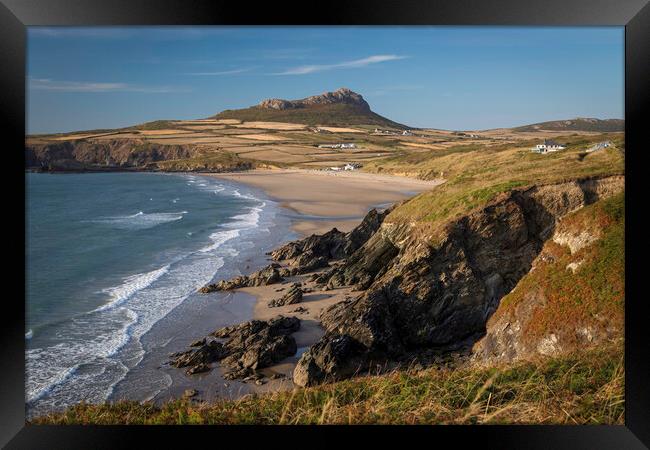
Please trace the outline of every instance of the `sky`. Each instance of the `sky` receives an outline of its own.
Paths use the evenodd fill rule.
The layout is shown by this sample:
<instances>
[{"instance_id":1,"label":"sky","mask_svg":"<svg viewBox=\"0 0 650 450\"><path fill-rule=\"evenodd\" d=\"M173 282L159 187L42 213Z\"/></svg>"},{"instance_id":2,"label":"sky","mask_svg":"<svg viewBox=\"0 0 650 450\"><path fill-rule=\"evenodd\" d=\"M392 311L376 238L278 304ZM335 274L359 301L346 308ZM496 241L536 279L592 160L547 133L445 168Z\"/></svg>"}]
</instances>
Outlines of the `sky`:
<instances>
[{"instance_id":1,"label":"sky","mask_svg":"<svg viewBox=\"0 0 650 450\"><path fill-rule=\"evenodd\" d=\"M466 130L506 127L577 117L624 118L624 27L370 27L194 27L32 27L28 28L27 69L27 134L123 127L158 119L192 119L209 117L221 111L252 106L267 98L297 99L346 87L362 95L376 113L414 127Z\"/></svg>"}]
</instances>

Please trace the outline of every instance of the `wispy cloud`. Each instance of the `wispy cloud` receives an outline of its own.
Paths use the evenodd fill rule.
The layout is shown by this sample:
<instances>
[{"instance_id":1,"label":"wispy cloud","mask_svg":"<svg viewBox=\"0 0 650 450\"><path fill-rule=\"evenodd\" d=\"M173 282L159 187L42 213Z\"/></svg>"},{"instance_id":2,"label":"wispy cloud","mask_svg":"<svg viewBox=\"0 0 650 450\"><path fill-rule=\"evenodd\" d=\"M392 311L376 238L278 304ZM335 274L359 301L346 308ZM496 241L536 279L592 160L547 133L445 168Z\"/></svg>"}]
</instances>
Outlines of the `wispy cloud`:
<instances>
[{"instance_id":1,"label":"wispy cloud","mask_svg":"<svg viewBox=\"0 0 650 450\"><path fill-rule=\"evenodd\" d=\"M190 89L170 86L142 86L125 83L107 82L56 81L51 79L41 78L29 78L29 88L36 90L44 90L64 92L89 92L93 93L110 92L128 92L151 93L165 93L188 92Z\"/></svg>"},{"instance_id":2,"label":"wispy cloud","mask_svg":"<svg viewBox=\"0 0 650 450\"><path fill-rule=\"evenodd\" d=\"M252 70L252 68L239 68L241 69L236 69L220 71L206 72L196 72L186 73L186 75L205 76L214 76L231 75L248 72Z\"/></svg>"},{"instance_id":3,"label":"wispy cloud","mask_svg":"<svg viewBox=\"0 0 650 450\"><path fill-rule=\"evenodd\" d=\"M425 88L421 85L417 85L403 84L401 85L397 85L387 86L381 87L373 91L367 93L366 95L373 96L382 96L394 92L398 92L418 90Z\"/></svg>"},{"instance_id":4,"label":"wispy cloud","mask_svg":"<svg viewBox=\"0 0 650 450\"><path fill-rule=\"evenodd\" d=\"M311 65L304 65L288 69L282 72L276 73L273 75L302 75L329 70L364 67L370 65L390 61L398 60L408 58L405 56L391 55L375 55L360 59L331 64Z\"/></svg>"}]
</instances>

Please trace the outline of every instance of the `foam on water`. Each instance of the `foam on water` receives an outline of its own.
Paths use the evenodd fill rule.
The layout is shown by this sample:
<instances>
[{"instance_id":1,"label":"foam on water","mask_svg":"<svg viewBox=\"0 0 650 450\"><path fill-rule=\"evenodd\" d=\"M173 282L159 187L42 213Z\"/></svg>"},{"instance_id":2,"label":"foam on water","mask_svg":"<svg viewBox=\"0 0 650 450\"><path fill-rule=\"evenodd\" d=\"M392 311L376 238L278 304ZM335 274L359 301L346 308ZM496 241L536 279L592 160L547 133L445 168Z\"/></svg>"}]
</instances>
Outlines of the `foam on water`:
<instances>
[{"instance_id":1,"label":"foam on water","mask_svg":"<svg viewBox=\"0 0 650 450\"><path fill-rule=\"evenodd\" d=\"M150 285L163 275L168 272L170 266L169 264L158 269L145 273L133 275L125 278L123 284L113 287L107 288L102 290L103 293L109 294L111 299L109 303L96 309L95 311L100 311L118 306L134 294Z\"/></svg>"},{"instance_id":2,"label":"foam on water","mask_svg":"<svg viewBox=\"0 0 650 450\"><path fill-rule=\"evenodd\" d=\"M142 210L137 213L132 215L108 217L93 220L91 222L107 224L120 229L146 229L154 227L158 225L183 219L183 215L188 214L188 211L172 212L160 212L144 213Z\"/></svg>"},{"instance_id":3,"label":"foam on water","mask_svg":"<svg viewBox=\"0 0 650 450\"><path fill-rule=\"evenodd\" d=\"M240 197L258 202L245 213L233 215L230 220L209 235L209 245L173 258L159 268L125 277L121 283L101 290L109 297L107 303L91 311L76 316L62 324L57 324L55 335L57 344L41 348L31 348L26 353L26 394L28 405L45 411L82 401L95 402L106 401L117 383L125 377L128 371L142 360L144 353L140 338L159 321L202 286L210 282L225 263L225 258L236 257L240 253L233 245L244 245L239 239L244 231L258 229L261 214L267 204L253 196L207 182L200 187L192 176L189 180L195 188L221 195ZM149 228L158 224L181 219L187 211L168 213L145 213L141 211L132 215L99 219L114 226L128 225L133 229ZM31 329L26 335L26 339L31 339Z\"/></svg>"}]
</instances>

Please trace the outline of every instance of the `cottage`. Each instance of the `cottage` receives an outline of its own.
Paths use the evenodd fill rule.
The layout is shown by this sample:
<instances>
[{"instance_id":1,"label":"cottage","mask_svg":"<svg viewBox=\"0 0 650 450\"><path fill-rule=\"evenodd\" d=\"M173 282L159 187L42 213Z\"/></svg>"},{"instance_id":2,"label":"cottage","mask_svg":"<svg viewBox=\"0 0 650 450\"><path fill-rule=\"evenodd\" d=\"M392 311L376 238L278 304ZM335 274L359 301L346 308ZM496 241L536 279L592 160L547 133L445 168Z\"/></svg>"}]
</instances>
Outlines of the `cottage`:
<instances>
[{"instance_id":1,"label":"cottage","mask_svg":"<svg viewBox=\"0 0 650 450\"><path fill-rule=\"evenodd\" d=\"M347 171L355 170L361 168L362 166L361 164L357 163L349 163L345 165L343 169Z\"/></svg>"},{"instance_id":2,"label":"cottage","mask_svg":"<svg viewBox=\"0 0 650 450\"><path fill-rule=\"evenodd\" d=\"M550 152L554 152L565 149L566 147L552 140L544 140L543 144L538 144L533 150L534 152L544 154Z\"/></svg>"},{"instance_id":3,"label":"cottage","mask_svg":"<svg viewBox=\"0 0 650 450\"><path fill-rule=\"evenodd\" d=\"M586 150L587 153L589 153L606 148L610 146L611 144L611 142L609 141L606 141L598 143Z\"/></svg>"},{"instance_id":4,"label":"cottage","mask_svg":"<svg viewBox=\"0 0 650 450\"><path fill-rule=\"evenodd\" d=\"M404 136L411 136L414 134L409 130L404 130L402 134Z\"/></svg>"}]
</instances>

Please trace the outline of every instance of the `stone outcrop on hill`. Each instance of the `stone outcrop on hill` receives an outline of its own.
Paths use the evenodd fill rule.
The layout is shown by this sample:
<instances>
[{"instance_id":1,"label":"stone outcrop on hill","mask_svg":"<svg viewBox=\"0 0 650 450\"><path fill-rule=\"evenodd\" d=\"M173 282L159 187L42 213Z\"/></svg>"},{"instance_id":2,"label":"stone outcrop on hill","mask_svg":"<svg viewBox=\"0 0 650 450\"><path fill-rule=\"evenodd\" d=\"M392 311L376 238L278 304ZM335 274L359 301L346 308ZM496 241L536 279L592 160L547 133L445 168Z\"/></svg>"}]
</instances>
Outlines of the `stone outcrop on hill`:
<instances>
[{"instance_id":1,"label":"stone outcrop on hill","mask_svg":"<svg viewBox=\"0 0 650 450\"><path fill-rule=\"evenodd\" d=\"M308 386L328 379L343 378L378 361L399 358L411 352L434 349L445 351L470 347L485 331L485 324L502 299L529 270L547 240L553 236L556 225L563 216L583 206L622 191L624 187L624 177L609 177L515 190L501 195L484 207L449 224L444 238L435 248L419 238L409 238L409 229L384 224L340 266L317 278L320 283L332 286L352 285L365 290L357 298L334 305L320 315L326 335L302 356L294 372L295 383Z\"/></svg>"},{"instance_id":2,"label":"stone outcrop on hill","mask_svg":"<svg viewBox=\"0 0 650 450\"><path fill-rule=\"evenodd\" d=\"M258 107L263 108L281 110L303 108L313 105L338 104L344 104L353 105L369 111L370 107L360 94L354 92L347 88L341 88L335 91L323 93L324 94L312 96L299 100L268 99L261 101Z\"/></svg>"}]
</instances>

